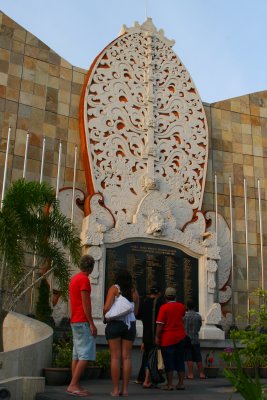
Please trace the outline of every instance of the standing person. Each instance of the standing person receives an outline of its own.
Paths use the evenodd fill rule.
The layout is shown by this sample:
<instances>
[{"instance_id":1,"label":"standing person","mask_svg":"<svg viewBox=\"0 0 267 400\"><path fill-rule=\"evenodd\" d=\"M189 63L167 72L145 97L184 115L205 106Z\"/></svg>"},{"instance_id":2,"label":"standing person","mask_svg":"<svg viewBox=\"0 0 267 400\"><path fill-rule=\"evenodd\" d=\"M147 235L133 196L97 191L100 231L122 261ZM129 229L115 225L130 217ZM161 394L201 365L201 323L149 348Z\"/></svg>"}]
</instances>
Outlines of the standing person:
<instances>
[{"instance_id":1,"label":"standing person","mask_svg":"<svg viewBox=\"0 0 267 400\"><path fill-rule=\"evenodd\" d=\"M123 317L108 322L105 331L106 338L108 342L111 355L111 373L113 388L111 395L113 397L124 396L128 396L128 385L131 372L132 363L131 359L132 347L136 334L136 320L135 315L137 314L139 305L139 296L136 290L133 286L131 274L126 270L121 270L116 273L114 285L109 288L106 299L103 311L104 316L109 311L115 300L115 298L121 294L133 303L133 311ZM122 370L123 374L122 387L121 392L119 388L121 360L122 358Z\"/></svg>"},{"instance_id":2,"label":"standing person","mask_svg":"<svg viewBox=\"0 0 267 400\"><path fill-rule=\"evenodd\" d=\"M183 304L176 301L176 288L168 287L165 292L166 304L161 306L157 320L156 336L155 343L161 346L167 380L167 385L163 387L166 390L173 390L173 371L176 370L178 375L178 383L176 387L177 390L183 390L185 389L183 381L184 381L185 368L184 363L184 353L185 339L186 335L183 323L183 318L185 314L185 308Z\"/></svg>"},{"instance_id":3,"label":"standing person","mask_svg":"<svg viewBox=\"0 0 267 400\"><path fill-rule=\"evenodd\" d=\"M199 331L202 325L202 321L201 317L199 313L195 311L195 308L193 302L189 301L187 303L187 311L184 318L184 324L186 332L189 337L191 341L191 345L186 348L185 357L187 362L188 372L187 379L194 379L193 368L193 363L196 362L201 380L206 378L203 368L202 359L200 348L199 335Z\"/></svg>"},{"instance_id":4,"label":"standing person","mask_svg":"<svg viewBox=\"0 0 267 400\"><path fill-rule=\"evenodd\" d=\"M96 341L97 329L92 318L91 297L91 287L89 277L94 267L94 258L88 254L81 257L79 269L82 271L73 276L70 282L69 288L71 311L71 326L73 337L73 350L72 373L72 378L67 390L68 394L80 397L87 397L90 393L81 387L79 381L87 365L89 360L95 360L96 352Z\"/></svg>"},{"instance_id":5,"label":"standing person","mask_svg":"<svg viewBox=\"0 0 267 400\"><path fill-rule=\"evenodd\" d=\"M155 345L155 338L156 322L159 311L161 305L164 304L164 300L161 296L161 292L159 286L151 287L149 294L145 297L144 301L140 303L139 311L136 319L141 319L143 326L143 342L141 346L143 353L142 365L145 371L144 375L143 388L151 388L154 386L150 380L150 373L148 367L148 355L150 351Z\"/></svg>"}]
</instances>

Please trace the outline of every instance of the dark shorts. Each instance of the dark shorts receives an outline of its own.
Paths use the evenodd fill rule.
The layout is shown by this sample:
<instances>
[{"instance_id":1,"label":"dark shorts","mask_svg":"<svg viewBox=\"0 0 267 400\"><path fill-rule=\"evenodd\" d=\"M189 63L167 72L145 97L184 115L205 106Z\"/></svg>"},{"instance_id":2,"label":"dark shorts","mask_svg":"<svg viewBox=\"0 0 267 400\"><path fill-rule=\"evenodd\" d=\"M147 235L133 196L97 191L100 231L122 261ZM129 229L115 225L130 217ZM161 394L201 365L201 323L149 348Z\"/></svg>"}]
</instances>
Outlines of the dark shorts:
<instances>
[{"instance_id":1,"label":"dark shorts","mask_svg":"<svg viewBox=\"0 0 267 400\"><path fill-rule=\"evenodd\" d=\"M185 371L184 356L185 348L184 350L185 344L185 339L184 339L176 344L168 346L163 346L161 347L165 368L165 372L169 372L174 371L183 372Z\"/></svg>"},{"instance_id":2,"label":"dark shorts","mask_svg":"<svg viewBox=\"0 0 267 400\"><path fill-rule=\"evenodd\" d=\"M198 362L202 362L202 358L200 348L200 344L191 344L191 346L187 348L186 349L185 356L185 360L188 361Z\"/></svg>"},{"instance_id":3,"label":"dark shorts","mask_svg":"<svg viewBox=\"0 0 267 400\"><path fill-rule=\"evenodd\" d=\"M105 330L106 341L107 340L121 338L125 340L134 341L136 334L136 322L131 322L131 326L129 330L128 327L123 321L111 321L107 323Z\"/></svg>"}]
</instances>

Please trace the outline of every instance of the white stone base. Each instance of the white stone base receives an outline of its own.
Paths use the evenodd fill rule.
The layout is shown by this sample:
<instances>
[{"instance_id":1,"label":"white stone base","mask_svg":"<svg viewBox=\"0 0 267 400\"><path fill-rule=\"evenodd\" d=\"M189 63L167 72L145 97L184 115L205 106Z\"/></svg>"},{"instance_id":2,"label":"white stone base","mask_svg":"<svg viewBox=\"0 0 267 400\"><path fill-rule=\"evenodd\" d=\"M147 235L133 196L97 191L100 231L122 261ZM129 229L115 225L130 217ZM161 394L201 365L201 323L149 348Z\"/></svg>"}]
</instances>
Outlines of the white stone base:
<instances>
[{"instance_id":1,"label":"white stone base","mask_svg":"<svg viewBox=\"0 0 267 400\"><path fill-rule=\"evenodd\" d=\"M45 377L14 377L9 379L3 380L0 381L0 387L8 389L11 395L11 400L35 400L37 393L44 392L45 388Z\"/></svg>"},{"instance_id":2,"label":"white stone base","mask_svg":"<svg viewBox=\"0 0 267 400\"><path fill-rule=\"evenodd\" d=\"M199 339L214 340L224 340L225 338L225 332L222 330L213 325L206 325L202 327L199 333Z\"/></svg>"}]
</instances>

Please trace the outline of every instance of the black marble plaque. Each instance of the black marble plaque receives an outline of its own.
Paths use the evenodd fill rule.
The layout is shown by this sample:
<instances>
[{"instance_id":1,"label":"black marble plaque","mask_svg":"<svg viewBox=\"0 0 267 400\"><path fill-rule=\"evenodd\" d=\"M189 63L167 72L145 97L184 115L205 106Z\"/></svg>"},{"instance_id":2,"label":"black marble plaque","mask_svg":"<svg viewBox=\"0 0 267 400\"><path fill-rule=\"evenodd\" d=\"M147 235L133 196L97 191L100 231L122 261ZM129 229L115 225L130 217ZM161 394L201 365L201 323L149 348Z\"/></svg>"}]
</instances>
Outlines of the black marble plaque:
<instances>
[{"instance_id":1,"label":"black marble plaque","mask_svg":"<svg viewBox=\"0 0 267 400\"><path fill-rule=\"evenodd\" d=\"M125 268L132 274L134 283L141 297L144 296L152 286L160 286L163 294L167 286L175 287L177 291L177 300L186 304L187 301L193 301L198 310L198 259L190 256L181 250L168 246L151 243L137 242L132 242L115 247L106 249L105 289L106 293L109 286L114 283L114 276L118 268L121 269Z\"/></svg>"}]
</instances>

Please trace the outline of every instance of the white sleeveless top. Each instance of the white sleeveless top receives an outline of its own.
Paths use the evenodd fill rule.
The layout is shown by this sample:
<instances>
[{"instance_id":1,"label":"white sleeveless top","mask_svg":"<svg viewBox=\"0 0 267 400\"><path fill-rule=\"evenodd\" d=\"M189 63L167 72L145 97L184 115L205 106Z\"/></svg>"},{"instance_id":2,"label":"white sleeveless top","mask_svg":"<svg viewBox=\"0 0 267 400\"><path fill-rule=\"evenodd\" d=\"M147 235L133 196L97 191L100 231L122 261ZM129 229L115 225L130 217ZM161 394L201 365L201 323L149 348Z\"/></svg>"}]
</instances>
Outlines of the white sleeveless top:
<instances>
[{"instance_id":1,"label":"white sleeveless top","mask_svg":"<svg viewBox=\"0 0 267 400\"><path fill-rule=\"evenodd\" d=\"M128 314L122 317L119 317L117 320L123 321L127 326L129 330L131 326L131 322L137 321L136 320L134 312L134 302L131 302L132 307L132 311ZM115 284L114 286L118 289L119 294L121 294L121 291L119 285Z\"/></svg>"}]
</instances>

